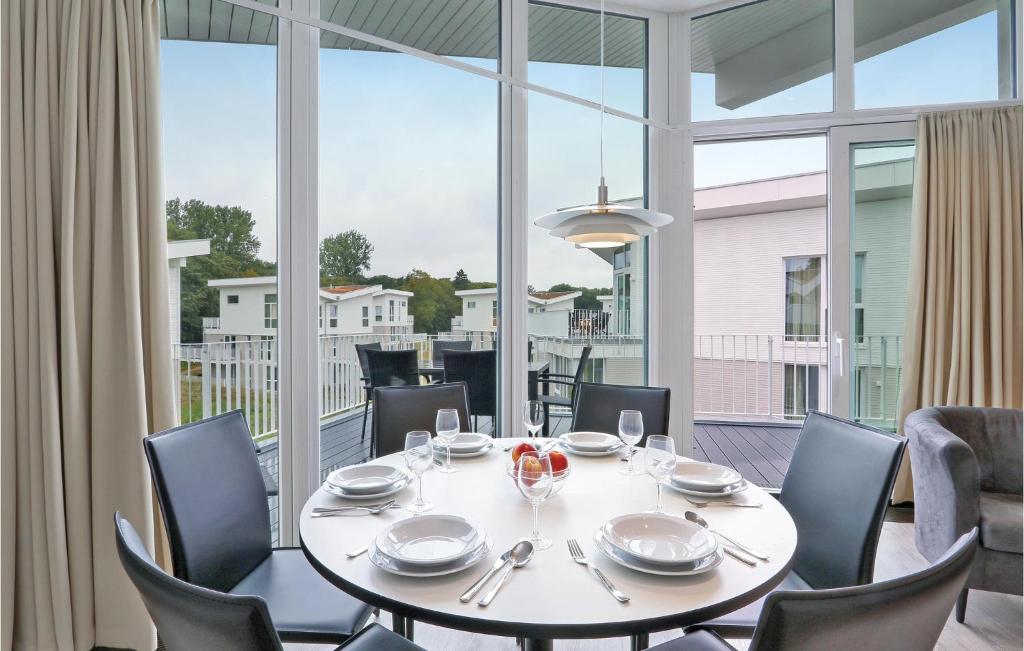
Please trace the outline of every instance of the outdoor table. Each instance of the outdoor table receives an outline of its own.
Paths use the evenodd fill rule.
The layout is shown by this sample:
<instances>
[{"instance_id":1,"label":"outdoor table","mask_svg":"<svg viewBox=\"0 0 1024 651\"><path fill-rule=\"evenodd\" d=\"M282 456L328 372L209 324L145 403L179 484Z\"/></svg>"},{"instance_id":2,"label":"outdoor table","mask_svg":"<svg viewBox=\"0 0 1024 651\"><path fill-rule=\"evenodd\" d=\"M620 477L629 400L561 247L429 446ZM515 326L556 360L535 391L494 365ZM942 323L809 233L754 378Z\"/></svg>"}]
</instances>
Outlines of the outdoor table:
<instances>
[{"instance_id":1,"label":"outdoor table","mask_svg":"<svg viewBox=\"0 0 1024 651\"><path fill-rule=\"evenodd\" d=\"M634 648L646 648L648 634L706 621L755 601L780 583L790 568L797 539L794 523L784 508L763 490L753 485L740 496L764 504L761 509L703 508L699 512L714 528L768 554L772 560L749 567L728 556L715 570L692 577L669 577L644 574L617 565L596 549L592 535L611 517L653 509L656 497L654 480L648 475L622 475L620 456L582 457L569 455L571 473L561 491L540 506L540 532L554 540L551 548L537 552L530 563L516 571L488 608L459 601L459 596L509 547L532 532L532 510L505 470L511 456L503 448L524 439L498 439L489 455L453 461L462 471L448 475L429 470L423 477L424 498L435 505L431 513L465 516L484 530L494 543L487 557L469 570L442 577L414 578L392 575L372 565L366 554L347 560L345 552L365 546L390 523L413 516L405 510L391 510L376 516L311 518L312 507L352 503L319 490L307 501L300 517L300 541L307 558L329 582L369 604L393 612L399 633L413 620L476 633L526 638L526 649L551 649L551 640L632 636ZM623 605L610 596L591 572L571 559L566 539L577 538L585 553L631 600ZM664 510L679 516L692 507L679 493L664 488ZM395 496L404 505L415 500L416 481ZM375 462L404 468L402 452L379 458ZM643 451L634 456L634 463L643 463Z\"/></svg>"},{"instance_id":2,"label":"outdoor table","mask_svg":"<svg viewBox=\"0 0 1024 651\"><path fill-rule=\"evenodd\" d=\"M536 400L538 395L538 382L539 374L547 371L550 367L550 362L528 362L528 400ZM443 377L444 371L444 367L426 366L420 366L418 369L419 374L424 376L433 381L436 375L439 378Z\"/></svg>"}]
</instances>

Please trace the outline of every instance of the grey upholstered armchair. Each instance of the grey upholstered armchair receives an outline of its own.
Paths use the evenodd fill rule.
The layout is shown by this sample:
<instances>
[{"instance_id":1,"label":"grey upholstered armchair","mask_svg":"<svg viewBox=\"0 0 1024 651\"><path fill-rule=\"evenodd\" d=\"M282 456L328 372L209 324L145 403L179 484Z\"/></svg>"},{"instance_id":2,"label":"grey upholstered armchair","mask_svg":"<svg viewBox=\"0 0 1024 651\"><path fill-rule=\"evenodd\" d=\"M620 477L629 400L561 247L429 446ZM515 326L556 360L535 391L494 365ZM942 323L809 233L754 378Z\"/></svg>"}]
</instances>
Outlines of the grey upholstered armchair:
<instances>
[{"instance_id":1,"label":"grey upholstered armchair","mask_svg":"<svg viewBox=\"0 0 1024 651\"><path fill-rule=\"evenodd\" d=\"M980 527L981 543L972 572L957 602L957 621L964 622L968 590L972 588L1018 595L1022 593L1022 430L1024 415L1020 410L970 407L933 407L915 411L907 417L904 428L908 437L913 474L915 501L915 542L920 552L931 562L941 556L958 537L976 526Z\"/></svg>"}]
</instances>

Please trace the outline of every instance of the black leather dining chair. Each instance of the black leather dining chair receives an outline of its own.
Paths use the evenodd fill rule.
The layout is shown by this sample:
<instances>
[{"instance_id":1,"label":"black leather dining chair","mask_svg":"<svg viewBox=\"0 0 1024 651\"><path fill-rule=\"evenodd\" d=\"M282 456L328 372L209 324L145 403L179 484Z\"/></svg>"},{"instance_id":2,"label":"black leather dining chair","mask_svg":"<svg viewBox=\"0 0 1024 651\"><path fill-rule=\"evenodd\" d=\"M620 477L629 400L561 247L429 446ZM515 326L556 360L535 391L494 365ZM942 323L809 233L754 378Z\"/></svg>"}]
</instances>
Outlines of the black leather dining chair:
<instances>
[{"instance_id":1,"label":"black leather dining chair","mask_svg":"<svg viewBox=\"0 0 1024 651\"><path fill-rule=\"evenodd\" d=\"M445 351L471 351L473 347L473 339L455 340L443 340L437 339L432 342L432 365L440 369L444 365L443 355Z\"/></svg>"},{"instance_id":2,"label":"black leather dining chair","mask_svg":"<svg viewBox=\"0 0 1024 651\"><path fill-rule=\"evenodd\" d=\"M774 592L767 598L749 646L750 651L865 651L879 649L898 649L902 651L931 651L935 647L959 592L965 583L977 550L978 532L976 528L959 538L947 552L927 569L899 578L861 586L820 590ZM693 626L683 637L652 647L650 651L735 651L733 647L712 630Z\"/></svg>"},{"instance_id":3,"label":"black leather dining chair","mask_svg":"<svg viewBox=\"0 0 1024 651\"><path fill-rule=\"evenodd\" d=\"M592 350L592 346L583 346L574 375L553 373L546 371L538 374L538 382L545 388L536 398L543 404L544 420L542 431L542 435L546 437L550 434L549 420L551 407L569 408L570 413L574 413L576 398L579 387L583 380L584 373ZM568 387L568 395L552 395L548 394L551 385Z\"/></svg>"},{"instance_id":4,"label":"black leather dining chair","mask_svg":"<svg viewBox=\"0 0 1024 651\"><path fill-rule=\"evenodd\" d=\"M443 350L444 378L445 383L464 382L467 387L470 414L473 418L473 431L479 431L477 420L479 416L489 416L492 420L492 426L497 412L497 354L496 350L466 351Z\"/></svg>"},{"instance_id":5,"label":"black leather dining chair","mask_svg":"<svg viewBox=\"0 0 1024 651\"><path fill-rule=\"evenodd\" d=\"M270 518L265 488L249 429L242 412L237 410L145 437L144 446L168 535L175 576L183 581L216 591L239 595L255 595L265 600L280 637L287 642L340 643L358 631L369 618L371 607L334 587L311 566L299 548L272 548Z\"/></svg>"},{"instance_id":6,"label":"black leather dining chair","mask_svg":"<svg viewBox=\"0 0 1024 651\"><path fill-rule=\"evenodd\" d=\"M618 424L620 412L624 410L636 410L642 413L644 427L644 436L638 445L643 447L649 434L668 434L670 399L670 389L666 388L585 383L581 383L576 390L576 402L570 431L592 431L618 435Z\"/></svg>"},{"instance_id":7,"label":"black leather dining chair","mask_svg":"<svg viewBox=\"0 0 1024 651\"><path fill-rule=\"evenodd\" d=\"M283 651L283 646L274 625L265 600L258 596L230 594L194 585L171 576L155 563L131 523L118 512L114 517L117 549L123 568L139 592L148 611L156 626L162 649L169 651ZM349 651L414 651L421 648L376 623L359 631L337 650Z\"/></svg>"},{"instance_id":8,"label":"black leather dining chair","mask_svg":"<svg viewBox=\"0 0 1024 651\"><path fill-rule=\"evenodd\" d=\"M404 450L405 436L409 431L428 431L436 435L436 418L438 410L450 408L458 411L461 428L469 423L469 411L468 392L465 383L460 383L407 386L379 387L374 390L373 437L376 457Z\"/></svg>"},{"instance_id":9,"label":"black leather dining chair","mask_svg":"<svg viewBox=\"0 0 1024 651\"><path fill-rule=\"evenodd\" d=\"M370 370L369 363L366 352L368 350L382 350L382 345L379 341L363 344L354 344L360 369L364 393L364 410L362 420L362 426L361 441L365 440L367 416L370 404L371 404L373 387L370 381Z\"/></svg>"},{"instance_id":10,"label":"black leather dining chair","mask_svg":"<svg viewBox=\"0 0 1024 651\"><path fill-rule=\"evenodd\" d=\"M779 495L779 500L793 518L798 534L792 569L775 590L819 590L863 585L872 582L878 540L895 479L905 447L905 440L897 435L816 411L810 411L806 417ZM765 602L761 599L739 610L701 625L727 637L751 637Z\"/></svg>"}]
</instances>

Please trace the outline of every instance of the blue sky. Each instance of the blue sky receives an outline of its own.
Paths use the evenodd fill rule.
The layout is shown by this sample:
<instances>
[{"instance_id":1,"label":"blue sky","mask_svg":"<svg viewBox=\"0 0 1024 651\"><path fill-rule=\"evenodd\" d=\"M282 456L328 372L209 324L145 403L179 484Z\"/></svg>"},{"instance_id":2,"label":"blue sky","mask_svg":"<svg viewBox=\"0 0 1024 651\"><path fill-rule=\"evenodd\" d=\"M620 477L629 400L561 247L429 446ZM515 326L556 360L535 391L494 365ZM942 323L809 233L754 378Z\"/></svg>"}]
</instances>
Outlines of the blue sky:
<instances>
[{"instance_id":1,"label":"blue sky","mask_svg":"<svg viewBox=\"0 0 1024 651\"><path fill-rule=\"evenodd\" d=\"M401 275L416 267L444 277L463 267L474 280L497 278L498 123L496 82L399 54L323 50L320 64L320 235L355 228L367 234L376 247L371 272ZM268 46L164 41L161 51L166 195L245 207L255 215L264 259L276 259L276 48ZM996 98L995 12L856 64L857 106L861 108ZM556 208L593 201L598 177L598 112L531 92L529 99L529 220ZM827 156L824 137L704 146L697 149L694 171L697 187L824 169ZM578 250L530 225L529 282L540 289L558 282L609 287L611 268L590 252ZM831 109L831 74L730 112L712 106L713 80L710 75L694 74L694 118L779 114ZM634 123L609 116L606 120L606 177L613 198L634 197L643 191L642 129ZM599 97L599 74L594 67L533 63L529 70L531 81L593 100ZM608 69L608 104L639 114L642 110L642 77L637 70Z\"/></svg>"}]
</instances>

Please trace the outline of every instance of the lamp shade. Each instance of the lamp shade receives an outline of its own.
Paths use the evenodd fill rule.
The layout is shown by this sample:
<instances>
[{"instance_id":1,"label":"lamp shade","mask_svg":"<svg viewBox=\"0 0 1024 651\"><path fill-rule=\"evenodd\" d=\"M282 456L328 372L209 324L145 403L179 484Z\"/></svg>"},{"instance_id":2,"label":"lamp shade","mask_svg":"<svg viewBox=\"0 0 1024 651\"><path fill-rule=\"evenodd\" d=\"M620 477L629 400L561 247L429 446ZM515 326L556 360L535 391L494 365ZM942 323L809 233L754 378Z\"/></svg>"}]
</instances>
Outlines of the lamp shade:
<instances>
[{"instance_id":1,"label":"lamp shade","mask_svg":"<svg viewBox=\"0 0 1024 651\"><path fill-rule=\"evenodd\" d=\"M544 215L535 220L536 225L549 230L551 235L574 243L583 248L604 248L617 247L652 234L659 228L671 223L674 219L669 215L642 208L603 203L565 209Z\"/></svg>"}]
</instances>

